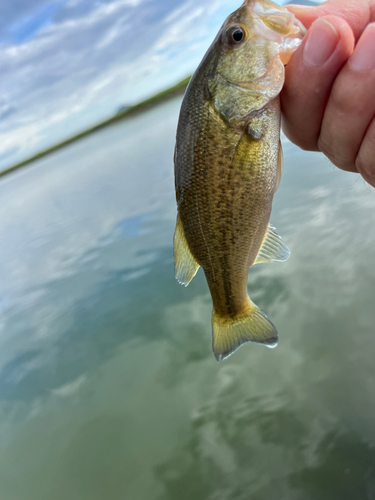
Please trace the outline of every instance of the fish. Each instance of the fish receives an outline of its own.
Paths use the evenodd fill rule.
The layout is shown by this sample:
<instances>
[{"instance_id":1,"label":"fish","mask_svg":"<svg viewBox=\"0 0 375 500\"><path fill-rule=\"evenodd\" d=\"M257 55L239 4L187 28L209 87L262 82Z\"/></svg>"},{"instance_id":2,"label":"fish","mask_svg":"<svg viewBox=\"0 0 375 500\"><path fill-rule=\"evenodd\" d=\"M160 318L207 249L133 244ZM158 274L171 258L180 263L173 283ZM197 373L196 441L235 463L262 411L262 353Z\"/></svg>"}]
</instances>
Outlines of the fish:
<instances>
[{"instance_id":1,"label":"fish","mask_svg":"<svg viewBox=\"0 0 375 500\"><path fill-rule=\"evenodd\" d=\"M276 328L263 312L250 300L247 290L248 272L251 266L262 263L288 260L290 252L269 222L274 194L278 188L283 167L283 156L280 138L280 92L284 84L285 66L301 42L306 31L302 24L288 11L269 0L247 0L227 18L191 79L184 95L178 122L174 158L177 219L174 240L175 276L181 285L187 286L202 266L213 301L212 324L212 348L217 361L225 359L246 342L255 342L274 348L278 343L278 334Z\"/></svg>"}]
</instances>

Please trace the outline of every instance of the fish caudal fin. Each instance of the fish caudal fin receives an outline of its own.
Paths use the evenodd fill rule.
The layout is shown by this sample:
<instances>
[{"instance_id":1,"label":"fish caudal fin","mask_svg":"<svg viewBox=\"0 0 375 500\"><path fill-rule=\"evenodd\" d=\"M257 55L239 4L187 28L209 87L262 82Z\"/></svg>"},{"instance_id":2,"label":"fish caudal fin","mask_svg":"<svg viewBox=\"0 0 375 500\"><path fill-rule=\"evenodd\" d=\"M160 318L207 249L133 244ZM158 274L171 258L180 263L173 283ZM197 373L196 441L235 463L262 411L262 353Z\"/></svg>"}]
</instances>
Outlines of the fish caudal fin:
<instances>
[{"instance_id":1,"label":"fish caudal fin","mask_svg":"<svg viewBox=\"0 0 375 500\"><path fill-rule=\"evenodd\" d=\"M185 286L187 286L196 274L200 266L192 254L185 237L184 230L179 216L178 214L174 238L174 250L175 272L175 276L179 283Z\"/></svg>"},{"instance_id":2,"label":"fish caudal fin","mask_svg":"<svg viewBox=\"0 0 375 500\"><path fill-rule=\"evenodd\" d=\"M220 317L214 310L212 319L213 327L213 351L217 361L223 360L229 356L243 344L247 342L254 342L263 344L269 347L276 347L278 340L278 334L274 326L268 319L266 315L249 299L248 307L246 312L234 318Z\"/></svg>"}]
</instances>

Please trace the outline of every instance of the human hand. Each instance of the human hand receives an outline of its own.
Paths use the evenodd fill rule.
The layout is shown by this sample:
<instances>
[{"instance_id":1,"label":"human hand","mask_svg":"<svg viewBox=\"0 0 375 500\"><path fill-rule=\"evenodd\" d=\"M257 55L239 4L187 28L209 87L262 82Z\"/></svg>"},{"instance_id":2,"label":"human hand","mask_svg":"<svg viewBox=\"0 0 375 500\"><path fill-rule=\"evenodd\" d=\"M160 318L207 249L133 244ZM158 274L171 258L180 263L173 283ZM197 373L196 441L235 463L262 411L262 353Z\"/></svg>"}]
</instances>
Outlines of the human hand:
<instances>
[{"instance_id":1,"label":"human hand","mask_svg":"<svg viewBox=\"0 0 375 500\"><path fill-rule=\"evenodd\" d=\"M375 187L375 0L329 0L316 8L302 7L291 5L287 7L309 30L302 43L286 68L286 80L281 96L281 102L283 114L283 130L288 138L303 149L313 151L321 151L338 167L344 170L360 173L366 181Z\"/></svg>"}]
</instances>

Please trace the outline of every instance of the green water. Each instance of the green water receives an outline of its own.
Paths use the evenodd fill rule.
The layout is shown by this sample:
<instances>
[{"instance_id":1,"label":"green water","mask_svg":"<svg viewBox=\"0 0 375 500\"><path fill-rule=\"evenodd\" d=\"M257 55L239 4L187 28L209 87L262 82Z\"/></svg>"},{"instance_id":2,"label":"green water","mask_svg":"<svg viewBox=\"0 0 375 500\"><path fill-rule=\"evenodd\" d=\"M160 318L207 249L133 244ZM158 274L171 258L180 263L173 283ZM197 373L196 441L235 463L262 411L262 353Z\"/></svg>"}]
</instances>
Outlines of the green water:
<instances>
[{"instance_id":1,"label":"green water","mask_svg":"<svg viewBox=\"0 0 375 500\"><path fill-rule=\"evenodd\" d=\"M0 191L0 500L338 500L375 499L375 264L375 194L359 177L336 170L320 155L302 152L287 142L284 146L286 166L271 220L293 253L287 263L258 266L249 272L249 295L270 317L279 330L280 344L274 351L249 343L224 362L217 364L211 351L211 303L202 270L187 288L180 287L173 277L172 241L175 219L172 160L176 122L180 102L179 98L138 117L110 127L1 180Z\"/></svg>"}]
</instances>

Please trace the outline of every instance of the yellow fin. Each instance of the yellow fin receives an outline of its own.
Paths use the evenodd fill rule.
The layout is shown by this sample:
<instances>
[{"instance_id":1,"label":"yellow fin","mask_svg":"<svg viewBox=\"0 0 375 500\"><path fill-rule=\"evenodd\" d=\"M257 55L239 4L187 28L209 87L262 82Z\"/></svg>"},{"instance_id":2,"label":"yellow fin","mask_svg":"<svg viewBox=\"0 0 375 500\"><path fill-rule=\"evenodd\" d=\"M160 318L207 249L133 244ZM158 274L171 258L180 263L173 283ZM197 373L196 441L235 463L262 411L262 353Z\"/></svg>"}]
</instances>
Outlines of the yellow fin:
<instances>
[{"instance_id":1,"label":"yellow fin","mask_svg":"<svg viewBox=\"0 0 375 500\"><path fill-rule=\"evenodd\" d=\"M274 326L263 312L249 299L249 303L246 312L240 315L235 318L221 317L213 311L213 316L212 320L213 326L213 351L217 361L225 359L238 349L241 345L249 341L263 344L269 347L276 347L278 340L278 333Z\"/></svg>"},{"instance_id":2,"label":"yellow fin","mask_svg":"<svg viewBox=\"0 0 375 500\"><path fill-rule=\"evenodd\" d=\"M179 283L185 286L187 286L196 274L200 266L192 254L185 237L184 230L179 216L178 214L174 238L174 249L175 271L175 276Z\"/></svg>"},{"instance_id":3,"label":"yellow fin","mask_svg":"<svg viewBox=\"0 0 375 500\"><path fill-rule=\"evenodd\" d=\"M275 232L275 228L269 225L267 232L255 261L253 265L257 264L271 262L284 262L288 259L290 255L290 251L288 247L284 244L279 235Z\"/></svg>"}]
</instances>

